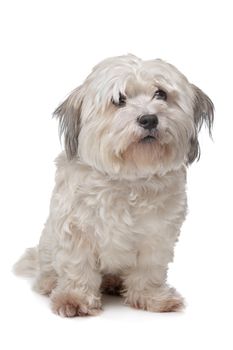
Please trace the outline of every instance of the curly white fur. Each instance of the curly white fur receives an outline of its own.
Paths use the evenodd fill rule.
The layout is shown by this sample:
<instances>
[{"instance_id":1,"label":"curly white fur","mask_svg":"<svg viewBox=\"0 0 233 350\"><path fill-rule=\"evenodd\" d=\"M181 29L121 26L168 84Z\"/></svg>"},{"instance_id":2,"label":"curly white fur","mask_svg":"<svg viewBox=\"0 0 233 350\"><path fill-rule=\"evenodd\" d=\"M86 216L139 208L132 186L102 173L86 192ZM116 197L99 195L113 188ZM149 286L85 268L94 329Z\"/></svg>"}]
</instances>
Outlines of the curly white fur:
<instances>
[{"instance_id":1,"label":"curly white fur","mask_svg":"<svg viewBox=\"0 0 233 350\"><path fill-rule=\"evenodd\" d=\"M40 293L50 295L53 310L61 315L68 316L96 314L101 306L101 290L113 288L115 281L127 303L135 307L153 311L176 311L183 307L183 299L175 290L166 284L167 267L173 258L173 252L187 208L185 187L186 181L186 165L199 156L198 132L204 120L211 131L213 120L213 105L209 98L199 89L193 85L173 66L160 60L144 61L132 55L108 59L100 63L87 78L82 86L73 91L67 99L55 112L60 121L60 131L64 134L66 150L57 159L56 185L51 200L50 213L37 248L31 248L15 266L15 271L20 274L35 276L35 289ZM158 125L149 131L137 122L141 115L157 115ZM164 90L167 98L159 99L154 98L154 91ZM126 99L122 107L118 101L122 93ZM150 142L145 142L147 136L151 137ZM107 283L102 283L110 276Z\"/></svg>"}]
</instances>

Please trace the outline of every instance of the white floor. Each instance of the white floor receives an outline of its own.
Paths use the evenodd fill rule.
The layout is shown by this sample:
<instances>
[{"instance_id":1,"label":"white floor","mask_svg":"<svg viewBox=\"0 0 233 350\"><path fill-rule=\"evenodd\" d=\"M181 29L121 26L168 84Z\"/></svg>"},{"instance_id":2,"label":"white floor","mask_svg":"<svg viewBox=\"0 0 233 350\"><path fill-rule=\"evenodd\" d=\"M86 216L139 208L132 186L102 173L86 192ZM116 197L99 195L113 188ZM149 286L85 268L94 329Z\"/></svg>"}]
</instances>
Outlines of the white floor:
<instances>
[{"instance_id":1,"label":"white floor","mask_svg":"<svg viewBox=\"0 0 233 350\"><path fill-rule=\"evenodd\" d=\"M49 299L33 292L30 288L31 283L7 273L5 281L1 288L2 298L1 317L2 321L1 334L2 349L73 349L109 349L113 350L121 348L140 349L170 349L171 347L184 350L209 349L232 349L232 324L229 318L230 308L232 304L232 295L225 286L224 294L221 283L221 276L213 286L213 278L214 272L219 273L215 268L209 277L205 278L205 271L208 267L209 262L202 268L198 263L196 270L192 269L188 270L188 261L186 266L181 266L181 260L177 258L177 263L172 266L170 280L177 280L176 286L183 294L188 302L186 310L181 313L175 313L157 314L133 309L123 304L123 300L119 297L103 296L103 312L98 316L67 319L54 315L49 308Z\"/></svg>"}]
</instances>

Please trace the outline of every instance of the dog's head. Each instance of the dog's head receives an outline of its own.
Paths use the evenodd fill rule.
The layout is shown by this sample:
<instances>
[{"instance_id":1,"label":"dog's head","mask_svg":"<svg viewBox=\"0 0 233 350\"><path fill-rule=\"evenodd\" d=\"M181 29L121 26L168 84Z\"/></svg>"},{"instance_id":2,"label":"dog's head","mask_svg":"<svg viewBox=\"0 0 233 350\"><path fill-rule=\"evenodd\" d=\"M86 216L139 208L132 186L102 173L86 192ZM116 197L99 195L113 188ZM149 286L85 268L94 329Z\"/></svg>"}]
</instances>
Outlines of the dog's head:
<instances>
[{"instance_id":1,"label":"dog's head","mask_svg":"<svg viewBox=\"0 0 233 350\"><path fill-rule=\"evenodd\" d=\"M193 85L173 66L161 60L144 61L132 55L107 59L97 65L82 85L72 92L70 96L59 106L55 112L60 121L60 133L64 134L67 157L71 159L78 156L83 162L101 171L113 176L130 177L143 177L158 174L162 175L168 171L179 168L183 164L192 163L200 154L198 139L198 134L204 121L211 133L213 118L213 103L200 89Z\"/></svg>"}]
</instances>

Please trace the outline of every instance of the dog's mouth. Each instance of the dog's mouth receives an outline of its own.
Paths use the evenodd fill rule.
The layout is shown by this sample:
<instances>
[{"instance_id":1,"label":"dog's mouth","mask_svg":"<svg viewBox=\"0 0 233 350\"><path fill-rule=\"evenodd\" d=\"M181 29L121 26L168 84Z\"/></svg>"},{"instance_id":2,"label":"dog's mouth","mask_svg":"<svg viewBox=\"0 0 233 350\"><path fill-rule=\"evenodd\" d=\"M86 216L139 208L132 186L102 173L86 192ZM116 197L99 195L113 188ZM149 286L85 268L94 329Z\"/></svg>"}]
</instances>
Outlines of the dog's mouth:
<instances>
[{"instance_id":1,"label":"dog's mouth","mask_svg":"<svg viewBox=\"0 0 233 350\"><path fill-rule=\"evenodd\" d=\"M151 135L148 135L146 136L140 140L140 143L151 143L155 141L156 139L156 137Z\"/></svg>"}]
</instances>

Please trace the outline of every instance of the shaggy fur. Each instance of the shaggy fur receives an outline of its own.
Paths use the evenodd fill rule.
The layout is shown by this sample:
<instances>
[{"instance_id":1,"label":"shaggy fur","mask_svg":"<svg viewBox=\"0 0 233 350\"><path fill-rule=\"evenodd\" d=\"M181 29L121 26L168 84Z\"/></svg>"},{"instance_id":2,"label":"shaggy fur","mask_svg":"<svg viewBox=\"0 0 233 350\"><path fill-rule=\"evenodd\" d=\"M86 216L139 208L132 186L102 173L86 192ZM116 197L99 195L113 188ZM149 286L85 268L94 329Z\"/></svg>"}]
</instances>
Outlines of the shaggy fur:
<instances>
[{"instance_id":1,"label":"shaggy fur","mask_svg":"<svg viewBox=\"0 0 233 350\"><path fill-rule=\"evenodd\" d=\"M95 315L101 308L101 292L108 292L122 295L127 303L133 307L156 312L178 311L183 308L183 300L177 291L166 284L167 268L173 257L173 252L187 208L185 187L186 183L186 166L200 156L198 133L204 121L211 132L213 118L213 105L210 99L198 88L193 85L173 66L161 60L144 61L132 55L109 58L97 65L81 86L74 90L55 112L60 124L60 135L64 134L65 150L57 158L56 184L52 196L50 207L50 214L43 230L38 247L29 249L16 265L15 270L18 274L35 276L35 291L50 296L53 311L64 316ZM141 122L144 115L156 118L156 123L150 127Z\"/></svg>"}]
</instances>

